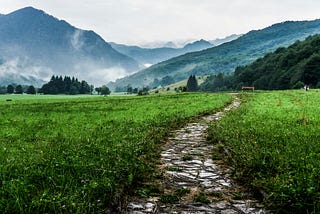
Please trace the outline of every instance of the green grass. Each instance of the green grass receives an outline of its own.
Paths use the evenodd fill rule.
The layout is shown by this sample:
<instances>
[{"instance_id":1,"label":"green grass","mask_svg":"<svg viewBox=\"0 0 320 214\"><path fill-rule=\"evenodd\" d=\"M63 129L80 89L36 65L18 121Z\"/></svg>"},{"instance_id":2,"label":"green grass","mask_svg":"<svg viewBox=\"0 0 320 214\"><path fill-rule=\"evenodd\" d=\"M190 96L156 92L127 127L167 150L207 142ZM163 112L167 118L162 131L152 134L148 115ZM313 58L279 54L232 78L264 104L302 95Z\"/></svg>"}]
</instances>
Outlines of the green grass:
<instances>
[{"instance_id":1,"label":"green grass","mask_svg":"<svg viewBox=\"0 0 320 214\"><path fill-rule=\"evenodd\" d=\"M222 143L226 146L230 153L230 160L234 167L234 175L241 181L258 190L263 190L268 195L265 199L266 204L277 212L302 213L320 212L320 134L319 130L320 126L320 111L319 107L320 99L320 91L279 91L277 92L266 92L246 94L242 96L243 103L240 108L223 119L211 127L210 136L214 143Z\"/></svg>"},{"instance_id":2,"label":"green grass","mask_svg":"<svg viewBox=\"0 0 320 214\"><path fill-rule=\"evenodd\" d=\"M154 163L159 157L159 150L163 138L169 134L169 130L184 123L197 115L214 111L219 109L232 99L230 95L216 94L181 94L176 95L137 97L101 97L95 96L74 98L63 96L46 97L38 96L20 96L12 95L12 101L6 101L9 96L0 96L0 213L101 213L110 208L119 206L127 195L134 192L139 183L147 180L154 170Z\"/></svg>"}]
</instances>

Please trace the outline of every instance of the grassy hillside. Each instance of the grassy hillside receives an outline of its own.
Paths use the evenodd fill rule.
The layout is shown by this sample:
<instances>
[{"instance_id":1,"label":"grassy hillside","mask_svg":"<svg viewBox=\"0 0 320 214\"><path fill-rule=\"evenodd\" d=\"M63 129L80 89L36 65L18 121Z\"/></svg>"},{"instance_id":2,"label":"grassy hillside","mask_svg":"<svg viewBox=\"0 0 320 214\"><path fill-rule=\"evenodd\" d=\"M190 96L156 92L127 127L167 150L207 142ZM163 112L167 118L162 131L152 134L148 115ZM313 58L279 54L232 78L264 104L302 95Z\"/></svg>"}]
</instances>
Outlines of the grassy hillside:
<instances>
[{"instance_id":1,"label":"grassy hillside","mask_svg":"<svg viewBox=\"0 0 320 214\"><path fill-rule=\"evenodd\" d=\"M229 151L229 162L234 168L234 176L244 183L256 190L263 190L265 193L264 201L269 207L274 209L274 213L320 213L320 187L319 183L320 167L320 134L319 129L320 125L319 110L320 95L319 91L300 91L287 91L256 93L246 94L243 98L243 103L238 110L227 116L220 122L211 127L211 135L213 143L221 143L223 147L227 147Z\"/></svg>"},{"instance_id":2,"label":"grassy hillside","mask_svg":"<svg viewBox=\"0 0 320 214\"><path fill-rule=\"evenodd\" d=\"M150 91L151 93L155 93L157 90L160 93L166 93L175 92L175 89L179 89L179 87L186 87L188 79L187 79L180 81L166 86L160 87L162 88L157 88ZM198 84L199 85L203 83L206 80L207 76L198 76L200 77L196 77Z\"/></svg>"},{"instance_id":3,"label":"grassy hillside","mask_svg":"<svg viewBox=\"0 0 320 214\"><path fill-rule=\"evenodd\" d=\"M128 77L116 81L116 82L108 85L112 88L119 86L125 86L129 84L135 87L149 84L156 78L160 79L165 76L171 76L177 81L182 80L193 74L200 76L218 73L226 73L233 72L236 67L242 65L247 65L268 52L273 51L279 47L284 46L288 46L294 43L295 41L304 39L310 35L320 33L320 20L314 20L316 21L287 22L276 24L267 28L250 32L233 41L203 51L186 54L163 62L141 71Z\"/></svg>"},{"instance_id":4,"label":"grassy hillside","mask_svg":"<svg viewBox=\"0 0 320 214\"><path fill-rule=\"evenodd\" d=\"M196 115L217 110L231 100L231 95L199 94L181 94L141 97L102 97L73 99L59 98L26 100L23 95L17 96L10 102L0 99L0 213L105 213L107 209L120 205L135 187L153 173L153 161L158 158L158 150L163 138L168 135L170 129L185 122Z\"/></svg>"}]
</instances>

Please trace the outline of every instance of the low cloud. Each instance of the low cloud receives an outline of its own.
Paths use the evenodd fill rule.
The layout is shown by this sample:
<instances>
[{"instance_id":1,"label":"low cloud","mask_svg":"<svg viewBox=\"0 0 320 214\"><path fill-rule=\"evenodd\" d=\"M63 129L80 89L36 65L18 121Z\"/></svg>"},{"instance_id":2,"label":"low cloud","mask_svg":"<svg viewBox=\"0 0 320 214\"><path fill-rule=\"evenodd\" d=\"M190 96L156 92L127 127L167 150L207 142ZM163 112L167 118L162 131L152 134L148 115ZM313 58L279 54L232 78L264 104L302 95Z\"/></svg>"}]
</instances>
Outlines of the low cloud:
<instances>
[{"instance_id":1,"label":"low cloud","mask_svg":"<svg viewBox=\"0 0 320 214\"><path fill-rule=\"evenodd\" d=\"M87 77L88 81L93 82L98 85L104 85L111 81L115 81L117 79L124 77L129 74L125 71L125 70L119 67L114 67L110 68L103 68L92 70L89 73Z\"/></svg>"},{"instance_id":2,"label":"low cloud","mask_svg":"<svg viewBox=\"0 0 320 214\"><path fill-rule=\"evenodd\" d=\"M82 30L75 30L75 31L71 37L71 42L70 40L72 47L73 45L74 49L78 50L81 49L84 44L84 42L82 38L83 32Z\"/></svg>"},{"instance_id":3,"label":"low cloud","mask_svg":"<svg viewBox=\"0 0 320 214\"><path fill-rule=\"evenodd\" d=\"M0 65L0 75L1 79L0 84L9 84L13 83L24 84L32 84L36 86L41 86L44 82L45 81L49 79L52 74L52 73L51 69L40 66L36 66L31 64L27 59L15 58L10 60L9 60Z\"/></svg>"}]
</instances>

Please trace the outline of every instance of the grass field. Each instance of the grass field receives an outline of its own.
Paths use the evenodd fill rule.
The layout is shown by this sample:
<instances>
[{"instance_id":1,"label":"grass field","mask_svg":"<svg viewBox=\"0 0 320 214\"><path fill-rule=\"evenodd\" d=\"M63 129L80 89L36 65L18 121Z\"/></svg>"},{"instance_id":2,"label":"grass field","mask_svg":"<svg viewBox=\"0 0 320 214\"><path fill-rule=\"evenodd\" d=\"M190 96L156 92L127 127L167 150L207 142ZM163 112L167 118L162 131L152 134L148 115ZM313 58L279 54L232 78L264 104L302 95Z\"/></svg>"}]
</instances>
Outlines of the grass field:
<instances>
[{"instance_id":1,"label":"grass field","mask_svg":"<svg viewBox=\"0 0 320 214\"><path fill-rule=\"evenodd\" d=\"M105 209L120 205L125 200L125 196L131 193L138 184L148 178L154 171L153 164L159 155L158 151L164 137L168 135L169 130L184 123L195 116L217 110L231 101L231 96L226 94L180 94L178 95L161 95L142 97L76 97L72 98L68 96L59 97L33 96L29 97L24 95L0 96L0 213L104 213Z\"/></svg>"},{"instance_id":2,"label":"grass field","mask_svg":"<svg viewBox=\"0 0 320 214\"><path fill-rule=\"evenodd\" d=\"M220 122L213 125L210 135L214 143L221 143L227 147L229 151L229 159L234 168L234 174L238 179L256 190L263 190L266 194L265 200L266 204L276 212L285 213L320 213L320 110L319 106L320 100L320 91L279 91L277 92L269 92L242 94L243 103L239 109L226 117Z\"/></svg>"}]
</instances>

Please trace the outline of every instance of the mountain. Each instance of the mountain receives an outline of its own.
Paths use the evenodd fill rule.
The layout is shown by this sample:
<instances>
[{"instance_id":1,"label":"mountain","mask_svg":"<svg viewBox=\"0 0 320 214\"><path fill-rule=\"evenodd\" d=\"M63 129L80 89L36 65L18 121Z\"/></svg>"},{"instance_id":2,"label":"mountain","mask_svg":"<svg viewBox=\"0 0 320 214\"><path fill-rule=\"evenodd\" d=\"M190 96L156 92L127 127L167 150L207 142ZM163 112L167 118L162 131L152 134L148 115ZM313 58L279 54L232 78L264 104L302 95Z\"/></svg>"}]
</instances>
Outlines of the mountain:
<instances>
[{"instance_id":1,"label":"mountain","mask_svg":"<svg viewBox=\"0 0 320 214\"><path fill-rule=\"evenodd\" d=\"M171 48L177 48L176 44L173 42L171 41L166 43L162 46L164 47Z\"/></svg>"},{"instance_id":2,"label":"mountain","mask_svg":"<svg viewBox=\"0 0 320 214\"><path fill-rule=\"evenodd\" d=\"M243 35L244 34L233 34L231 35L221 39L219 38L214 40L208 41L215 46L218 46L224 43L226 43L239 38L239 37Z\"/></svg>"},{"instance_id":3,"label":"mountain","mask_svg":"<svg viewBox=\"0 0 320 214\"><path fill-rule=\"evenodd\" d=\"M198 51L213 47L213 45L209 42L204 40L200 40L186 45L182 48L172 48L168 47L156 48L143 48L136 46L129 46L110 42L111 46L116 50L125 55L129 56L133 58L139 62L145 65L155 64L186 53L191 52ZM173 46L174 44L173 42L169 42L165 45L169 46Z\"/></svg>"},{"instance_id":4,"label":"mountain","mask_svg":"<svg viewBox=\"0 0 320 214\"><path fill-rule=\"evenodd\" d=\"M202 50L207 49L213 47L213 45L209 42L205 40L201 39L201 40L193 42L193 43L186 44L182 49L185 51L183 52L193 52Z\"/></svg>"},{"instance_id":5,"label":"mountain","mask_svg":"<svg viewBox=\"0 0 320 214\"><path fill-rule=\"evenodd\" d=\"M311 35L320 33L320 20L316 20L312 21L289 21L273 25L264 29L251 31L237 39L219 46L207 49L202 51L190 53L170 59L152 66L139 72L124 78L120 79L108 85L112 88L117 87L123 87L129 85L129 84L134 87L151 84L156 79L160 79L167 76L171 77L176 81L186 79L191 75L207 75L219 73L232 73L237 66L246 65L263 56L268 52L274 51L276 49L281 46L286 47L298 40L302 40Z\"/></svg>"},{"instance_id":6,"label":"mountain","mask_svg":"<svg viewBox=\"0 0 320 214\"><path fill-rule=\"evenodd\" d=\"M260 58L251 64L243 67L238 67L235 72L234 79L234 85L237 86L255 86L256 89L285 89L300 88L306 85L319 88L320 86L320 35L309 37L303 42L299 41L287 48L279 48L274 52L268 54L262 58Z\"/></svg>"},{"instance_id":7,"label":"mountain","mask_svg":"<svg viewBox=\"0 0 320 214\"><path fill-rule=\"evenodd\" d=\"M6 15L0 16L0 73L1 79L0 84L5 84L13 82L20 84L37 84L49 79L53 75L62 75L75 76L80 79L84 79L90 83L99 84L104 84L116 78L130 74L137 71L142 68L135 60L116 51L96 33L92 31L82 30L72 26L66 22L49 15L42 11L31 7L27 7L16 11Z\"/></svg>"}]
</instances>

